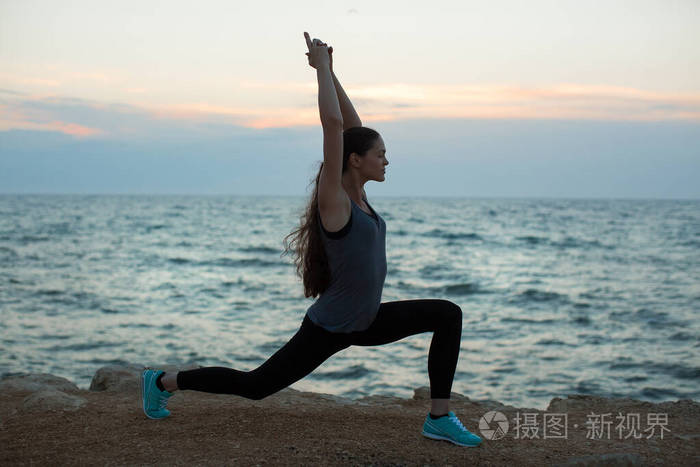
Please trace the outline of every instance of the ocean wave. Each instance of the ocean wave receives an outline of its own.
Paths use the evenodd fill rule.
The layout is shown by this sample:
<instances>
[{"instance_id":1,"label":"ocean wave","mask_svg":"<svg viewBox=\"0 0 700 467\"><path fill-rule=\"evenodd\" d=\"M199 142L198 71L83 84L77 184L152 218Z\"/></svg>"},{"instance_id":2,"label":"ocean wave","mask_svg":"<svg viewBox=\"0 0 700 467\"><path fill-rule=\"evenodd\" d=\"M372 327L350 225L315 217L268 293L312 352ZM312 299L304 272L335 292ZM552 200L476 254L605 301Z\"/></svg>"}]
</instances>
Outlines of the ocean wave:
<instances>
[{"instance_id":1,"label":"ocean wave","mask_svg":"<svg viewBox=\"0 0 700 467\"><path fill-rule=\"evenodd\" d=\"M456 232L448 231L441 229L433 229L429 231L422 234L421 236L438 238L450 240L468 240L472 241L483 240L481 236L473 232L465 233Z\"/></svg>"},{"instance_id":2,"label":"ocean wave","mask_svg":"<svg viewBox=\"0 0 700 467\"><path fill-rule=\"evenodd\" d=\"M482 289L477 285L473 283L463 283L443 285L418 285L404 281L400 281L393 286L402 291L418 294L439 295L447 294L453 296L464 296L489 293L488 291Z\"/></svg>"},{"instance_id":3,"label":"ocean wave","mask_svg":"<svg viewBox=\"0 0 700 467\"><path fill-rule=\"evenodd\" d=\"M22 245L27 245L32 243L41 242L47 242L53 240L50 236L44 235L24 235L17 240Z\"/></svg>"},{"instance_id":4,"label":"ocean wave","mask_svg":"<svg viewBox=\"0 0 700 467\"><path fill-rule=\"evenodd\" d=\"M19 256L17 252L13 249L9 247L4 246L0 246L0 259L5 260L3 261L14 260L18 258L19 258Z\"/></svg>"},{"instance_id":5,"label":"ocean wave","mask_svg":"<svg viewBox=\"0 0 700 467\"><path fill-rule=\"evenodd\" d=\"M501 322L517 323L538 324L553 324L561 321L556 319L551 318L539 319L541 320L526 318L518 318L507 316L500 319Z\"/></svg>"},{"instance_id":6,"label":"ocean wave","mask_svg":"<svg viewBox=\"0 0 700 467\"><path fill-rule=\"evenodd\" d=\"M238 251L249 253L258 253L271 254L275 254L280 253L278 249L266 246L249 246L247 247L243 247L238 249Z\"/></svg>"},{"instance_id":7,"label":"ocean wave","mask_svg":"<svg viewBox=\"0 0 700 467\"><path fill-rule=\"evenodd\" d=\"M363 364L355 364L338 370L320 371L315 373L315 376L322 379L330 379L334 380L341 379L355 379L367 376L373 372Z\"/></svg>"},{"instance_id":8,"label":"ocean wave","mask_svg":"<svg viewBox=\"0 0 700 467\"><path fill-rule=\"evenodd\" d=\"M540 289L531 288L523 291L510 298L510 302L519 302L523 303L534 302L538 303L543 302L559 302L566 303L570 301L568 295L555 292L539 290Z\"/></svg>"},{"instance_id":9,"label":"ocean wave","mask_svg":"<svg viewBox=\"0 0 700 467\"><path fill-rule=\"evenodd\" d=\"M108 342L101 341L97 342L85 342L70 344L56 345L42 349L53 352L60 351L74 351L78 352L89 351L105 348L114 348L121 347L122 343L120 342Z\"/></svg>"},{"instance_id":10,"label":"ocean wave","mask_svg":"<svg viewBox=\"0 0 700 467\"><path fill-rule=\"evenodd\" d=\"M686 365L680 362L671 363L667 362L655 362L651 360L635 360L630 357L620 357L615 360L608 362L599 362L608 365L608 369L613 370L642 370L646 373L651 374L655 373L661 375L672 376L676 378L692 380L696 380L700 379L700 367Z\"/></svg>"},{"instance_id":11,"label":"ocean wave","mask_svg":"<svg viewBox=\"0 0 700 467\"><path fill-rule=\"evenodd\" d=\"M535 341L535 345L550 346L561 346L576 347L577 345L578 344L569 343L553 338L545 338L540 340L536 342Z\"/></svg>"},{"instance_id":12,"label":"ocean wave","mask_svg":"<svg viewBox=\"0 0 700 467\"><path fill-rule=\"evenodd\" d=\"M245 258L239 259L223 258L219 258L214 260L197 262L197 265L202 266L211 266L235 268L248 267L277 267L281 265L285 265L287 264L277 261L269 261L256 258Z\"/></svg>"},{"instance_id":13,"label":"ocean wave","mask_svg":"<svg viewBox=\"0 0 700 467\"><path fill-rule=\"evenodd\" d=\"M441 289L447 294L450 295L470 295L480 293L484 293L477 284L471 283L462 283L460 284L453 284L445 286Z\"/></svg>"}]
</instances>

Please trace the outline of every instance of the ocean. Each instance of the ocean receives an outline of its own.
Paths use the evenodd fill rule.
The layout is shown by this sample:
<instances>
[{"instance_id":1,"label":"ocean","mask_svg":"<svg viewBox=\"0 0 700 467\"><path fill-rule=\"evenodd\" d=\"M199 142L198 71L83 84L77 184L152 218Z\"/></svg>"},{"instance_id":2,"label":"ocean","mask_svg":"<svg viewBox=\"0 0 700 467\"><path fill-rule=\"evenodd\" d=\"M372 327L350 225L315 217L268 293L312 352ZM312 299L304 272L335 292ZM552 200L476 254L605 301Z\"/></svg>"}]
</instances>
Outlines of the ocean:
<instances>
[{"instance_id":1,"label":"ocean","mask_svg":"<svg viewBox=\"0 0 700 467\"><path fill-rule=\"evenodd\" d=\"M514 406L544 409L553 397L576 393L659 401L700 397L700 200L481 199L372 197L368 192L369 201L387 223L387 273L382 302L436 297L456 302L464 312L461 350L452 390L474 399L495 399ZM283 238L297 227L307 197L95 195L0 195L0 375L44 372L66 377L86 389L98 367L119 363L216 365L246 370L255 369L292 337L314 299L304 297L301 279L296 276L291 256L283 256ZM412 396L414 387L428 386L427 357L432 333L424 333L379 347L351 347L336 354L291 388L357 398L367 395Z\"/></svg>"}]
</instances>

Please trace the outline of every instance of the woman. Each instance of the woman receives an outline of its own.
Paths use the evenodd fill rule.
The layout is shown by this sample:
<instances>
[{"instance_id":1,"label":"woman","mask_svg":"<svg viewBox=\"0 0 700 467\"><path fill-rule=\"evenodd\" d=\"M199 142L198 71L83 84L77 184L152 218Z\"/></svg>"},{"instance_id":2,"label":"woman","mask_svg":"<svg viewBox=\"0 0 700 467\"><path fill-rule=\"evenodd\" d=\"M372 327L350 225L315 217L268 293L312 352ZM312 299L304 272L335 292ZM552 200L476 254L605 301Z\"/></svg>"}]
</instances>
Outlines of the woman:
<instances>
[{"instance_id":1,"label":"woman","mask_svg":"<svg viewBox=\"0 0 700 467\"><path fill-rule=\"evenodd\" d=\"M316 185L301 227L287 237L294 235L297 272L303 279L306 297L320 297L309 308L298 331L287 343L258 368L248 372L222 367L209 367L170 373L157 370L145 370L142 375L143 410L150 419L166 418L170 413L166 408L167 401L174 391L183 389L237 395L258 401L294 383L310 373L332 355L352 345L369 346L387 344L418 333L434 332L427 360L432 402L421 433L428 438L446 440L462 446L478 446L482 439L466 430L448 406L452 383L460 349L462 314L460 307L450 301L434 299L410 300L380 303L386 272L385 240L386 224L370 205L363 186L368 180L383 181L385 167L388 163L383 140L376 131L364 127L332 70L332 49L318 39L311 40L305 31L309 63L316 71L319 89L318 100L323 133L324 160L316 177Z\"/></svg>"}]
</instances>

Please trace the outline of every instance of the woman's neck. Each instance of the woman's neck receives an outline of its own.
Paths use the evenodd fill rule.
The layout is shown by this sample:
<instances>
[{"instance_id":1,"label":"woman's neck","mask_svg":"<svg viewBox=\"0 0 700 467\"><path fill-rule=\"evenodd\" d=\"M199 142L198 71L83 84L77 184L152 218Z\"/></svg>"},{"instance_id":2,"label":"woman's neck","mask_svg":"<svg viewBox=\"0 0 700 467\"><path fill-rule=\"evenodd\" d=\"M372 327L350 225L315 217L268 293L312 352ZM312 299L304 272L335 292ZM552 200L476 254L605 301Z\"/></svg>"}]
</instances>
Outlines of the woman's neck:
<instances>
[{"instance_id":1,"label":"woman's neck","mask_svg":"<svg viewBox=\"0 0 700 467\"><path fill-rule=\"evenodd\" d=\"M358 204L361 204L364 198L365 198L365 194L364 189L362 185L357 185L343 179L343 183L342 184L344 189L350 198Z\"/></svg>"}]
</instances>

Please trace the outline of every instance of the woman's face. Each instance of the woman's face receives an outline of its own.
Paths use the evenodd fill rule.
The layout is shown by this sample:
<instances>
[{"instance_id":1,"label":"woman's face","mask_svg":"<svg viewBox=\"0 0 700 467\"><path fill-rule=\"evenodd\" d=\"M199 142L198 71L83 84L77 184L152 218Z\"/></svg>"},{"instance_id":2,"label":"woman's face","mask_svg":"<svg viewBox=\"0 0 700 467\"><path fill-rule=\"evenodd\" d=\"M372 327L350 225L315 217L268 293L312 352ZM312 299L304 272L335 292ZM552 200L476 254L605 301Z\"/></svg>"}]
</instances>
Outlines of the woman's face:
<instances>
[{"instance_id":1,"label":"woman's face","mask_svg":"<svg viewBox=\"0 0 700 467\"><path fill-rule=\"evenodd\" d=\"M369 150L364 158L364 162L363 166L367 169L365 172L367 177L372 180L381 181L385 181L385 168L388 163L386 156L386 151L383 139L379 136L375 142L374 146Z\"/></svg>"}]
</instances>

